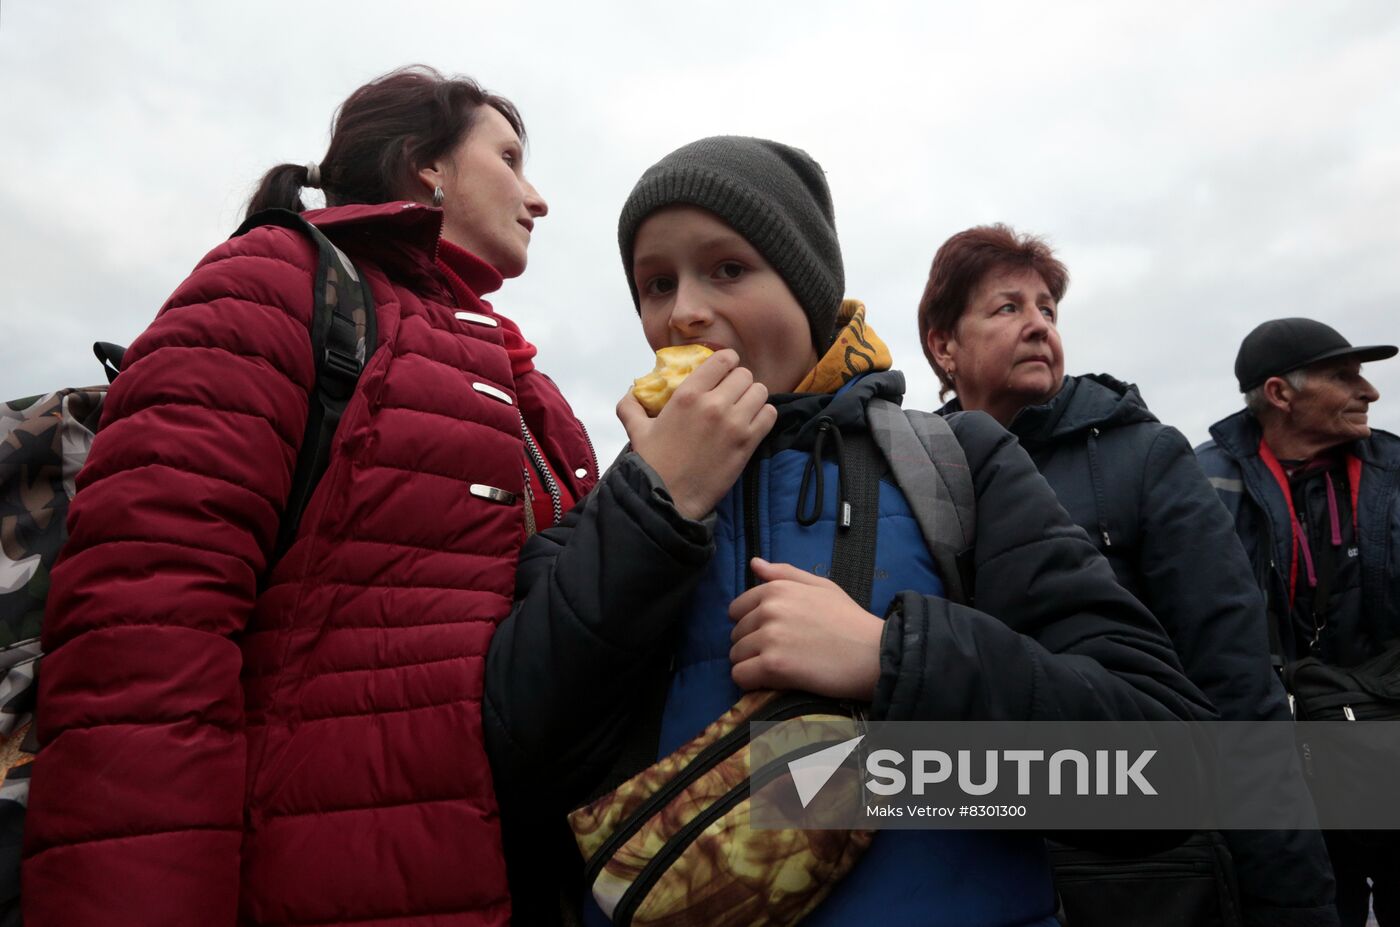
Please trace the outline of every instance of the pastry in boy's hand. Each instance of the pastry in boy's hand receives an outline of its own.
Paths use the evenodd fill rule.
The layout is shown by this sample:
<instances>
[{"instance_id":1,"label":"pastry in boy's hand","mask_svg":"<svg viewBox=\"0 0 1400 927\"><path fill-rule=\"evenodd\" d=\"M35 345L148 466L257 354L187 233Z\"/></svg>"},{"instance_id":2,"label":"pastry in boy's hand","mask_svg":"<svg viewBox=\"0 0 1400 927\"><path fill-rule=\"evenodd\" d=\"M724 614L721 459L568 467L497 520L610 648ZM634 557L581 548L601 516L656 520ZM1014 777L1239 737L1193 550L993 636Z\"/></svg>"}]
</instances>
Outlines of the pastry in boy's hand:
<instances>
[{"instance_id":1,"label":"pastry in boy's hand","mask_svg":"<svg viewBox=\"0 0 1400 927\"><path fill-rule=\"evenodd\" d=\"M713 353L711 349L699 344L691 344L663 348L656 352L656 365L653 371L634 381L633 394L652 417L658 415L682 381Z\"/></svg>"}]
</instances>

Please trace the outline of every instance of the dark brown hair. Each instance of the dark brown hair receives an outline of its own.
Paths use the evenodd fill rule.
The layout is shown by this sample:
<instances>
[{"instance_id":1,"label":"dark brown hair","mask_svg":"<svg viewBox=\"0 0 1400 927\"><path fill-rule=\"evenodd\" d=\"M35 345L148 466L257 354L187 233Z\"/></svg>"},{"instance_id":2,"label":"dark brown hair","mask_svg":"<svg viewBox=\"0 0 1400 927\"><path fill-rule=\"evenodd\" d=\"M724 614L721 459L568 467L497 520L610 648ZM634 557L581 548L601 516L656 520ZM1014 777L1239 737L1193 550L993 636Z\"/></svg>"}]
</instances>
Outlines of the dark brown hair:
<instances>
[{"instance_id":1,"label":"dark brown hair","mask_svg":"<svg viewBox=\"0 0 1400 927\"><path fill-rule=\"evenodd\" d=\"M512 102L486 91L472 79L461 76L448 78L428 66L414 65L394 70L358 88L341 104L331 121L331 142L320 163L321 185L328 205L373 204L411 197L415 172L453 150L466 137L473 124L475 112L485 104L502 114L524 142L524 124ZM308 181L307 165L286 163L273 168L264 175L246 210L249 215L273 206L304 212L300 193Z\"/></svg>"},{"instance_id":2,"label":"dark brown hair","mask_svg":"<svg viewBox=\"0 0 1400 927\"><path fill-rule=\"evenodd\" d=\"M953 391L953 381L936 362L928 345L929 331L952 331L965 311L974 290L988 273L1008 269L1030 269L1039 273L1058 305L1067 289L1069 276L1065 265L1057 259L1045 241L1033 235L1017 233L1006 224L997 224L974 227L953 235L939 248L932 262L928 281L918 307L918 322L920 342L927 359L942 383L941 396Z\"/></svg>"}]
</instances>

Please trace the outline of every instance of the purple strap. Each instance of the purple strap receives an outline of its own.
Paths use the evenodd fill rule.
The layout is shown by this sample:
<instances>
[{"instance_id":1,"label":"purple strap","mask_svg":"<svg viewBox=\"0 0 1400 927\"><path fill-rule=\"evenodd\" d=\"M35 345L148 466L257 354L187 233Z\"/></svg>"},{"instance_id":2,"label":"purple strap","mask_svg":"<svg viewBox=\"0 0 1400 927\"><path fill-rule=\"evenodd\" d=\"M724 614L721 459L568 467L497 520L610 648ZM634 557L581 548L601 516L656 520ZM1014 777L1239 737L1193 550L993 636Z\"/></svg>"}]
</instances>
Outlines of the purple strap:
<instances>
[{"instance_id":1,"label":"purple strap","mask_svg":"<svg viewBox=\"0 0 1400 927\"><path fill-rule=\"evenodd\" d=\"M1300 519L1295 529L1300 548L1306 568L1307 578L1309 586L1313 588L1317 587L1317 579L1306 531Z\"/></svg>"}]
</instances>

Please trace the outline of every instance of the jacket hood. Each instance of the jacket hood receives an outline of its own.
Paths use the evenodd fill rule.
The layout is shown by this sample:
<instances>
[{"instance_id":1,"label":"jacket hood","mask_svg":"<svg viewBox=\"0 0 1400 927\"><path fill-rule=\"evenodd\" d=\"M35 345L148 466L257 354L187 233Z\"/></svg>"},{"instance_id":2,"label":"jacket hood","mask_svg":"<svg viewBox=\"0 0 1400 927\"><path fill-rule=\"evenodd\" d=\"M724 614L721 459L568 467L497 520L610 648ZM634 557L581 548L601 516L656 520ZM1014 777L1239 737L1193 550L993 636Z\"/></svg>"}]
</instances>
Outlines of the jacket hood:
<instances>
[{"instance_id":1,"label":"jacket hood","mask_svg":"<svg viewBox=\"0 0 1400 927\"><path fill-rule=\"evenodd\" d=\"M1137 423L1154 423L1159 420L1149 410L1135 385L1121 381L1107 374L1089 374L1077 376L1066 376L1061 390L1046 403L1025 407L1015 416L1008 429L1027 447L1052 443L1094 428L1105 430ZM955 399L944 407L943 412L961 411L961 403Z\"/></svg>"}]
</instances>

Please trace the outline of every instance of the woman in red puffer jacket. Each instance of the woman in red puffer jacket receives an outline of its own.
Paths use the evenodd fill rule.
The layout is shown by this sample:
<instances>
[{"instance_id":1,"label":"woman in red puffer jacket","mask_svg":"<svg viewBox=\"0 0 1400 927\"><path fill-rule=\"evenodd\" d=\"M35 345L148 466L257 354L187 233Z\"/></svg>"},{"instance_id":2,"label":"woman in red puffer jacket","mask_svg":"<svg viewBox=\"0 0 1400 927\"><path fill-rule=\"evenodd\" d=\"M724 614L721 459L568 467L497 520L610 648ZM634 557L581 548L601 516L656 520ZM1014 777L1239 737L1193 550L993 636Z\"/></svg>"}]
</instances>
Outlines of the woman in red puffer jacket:
<instances>
[{"instance_id":1,"label":"woman in red puffer jacket","mask_svg":"<svg viewBox=\"0 0 1400 927\"><path fill-rule=\"evenodd\" d=\"M300 188L322 186L330 207L304 214L353 260L373 292L379 339L337 430L329 463L285 556L270 564L304 429L315 371L308 334L317 251L302 233L266 226L224 243L208 254L126 355L71 509L69 541L53 574L40 696L40 740L28 816L23 901L28 925L357 924L434 926L507 924L510 910L497 812L481 731L482 670L490 636L511 607L517 552L530 526L548 527L594 484L597 467L585 433L553 383L533 368L534 348L480 297L524 271L531 230L547 205L522 174L522 123L513 105L466 80L410 67L361 86L341 107L320 165L283 165L268 172L248 211L280 206L301 211Z\"/></svg>"}]
</instances>

